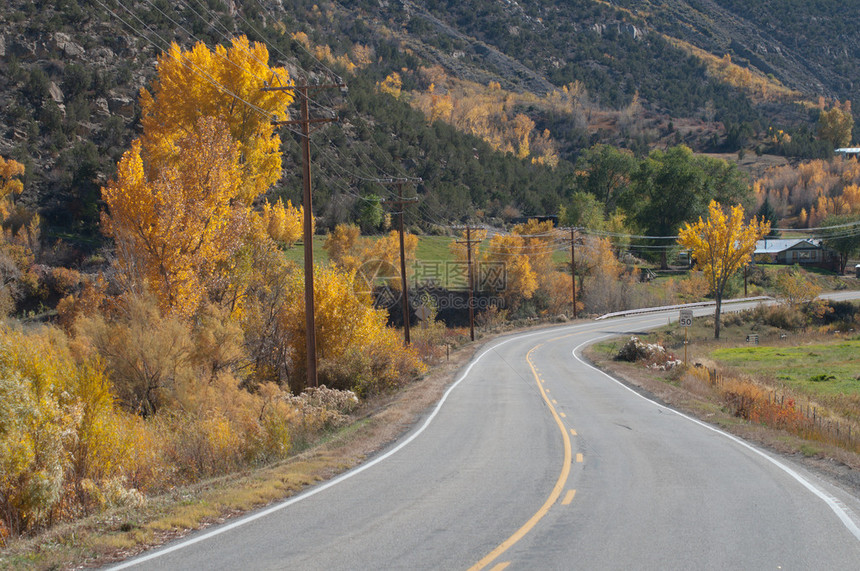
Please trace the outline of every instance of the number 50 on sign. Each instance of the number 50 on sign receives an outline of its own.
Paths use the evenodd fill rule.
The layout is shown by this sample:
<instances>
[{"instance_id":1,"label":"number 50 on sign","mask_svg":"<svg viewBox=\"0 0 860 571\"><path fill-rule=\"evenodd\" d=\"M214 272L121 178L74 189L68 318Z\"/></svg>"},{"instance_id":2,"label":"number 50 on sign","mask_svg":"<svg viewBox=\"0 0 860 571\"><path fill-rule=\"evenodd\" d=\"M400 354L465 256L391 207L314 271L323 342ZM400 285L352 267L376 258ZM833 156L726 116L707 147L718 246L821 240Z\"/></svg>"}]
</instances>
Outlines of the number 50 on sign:
<instances>
[{"instance_id":1,"label":"number 50 on sign","mask_svg":"<svg viewBox=\"0 0 860 571\"><path fill-rule=\"evenodd\" d=\"M692 326L693 322L693 311L688 309L681 309L680 312L679 321L679 325L683 327L688 327Z\"/></svg>"}]
</instances>

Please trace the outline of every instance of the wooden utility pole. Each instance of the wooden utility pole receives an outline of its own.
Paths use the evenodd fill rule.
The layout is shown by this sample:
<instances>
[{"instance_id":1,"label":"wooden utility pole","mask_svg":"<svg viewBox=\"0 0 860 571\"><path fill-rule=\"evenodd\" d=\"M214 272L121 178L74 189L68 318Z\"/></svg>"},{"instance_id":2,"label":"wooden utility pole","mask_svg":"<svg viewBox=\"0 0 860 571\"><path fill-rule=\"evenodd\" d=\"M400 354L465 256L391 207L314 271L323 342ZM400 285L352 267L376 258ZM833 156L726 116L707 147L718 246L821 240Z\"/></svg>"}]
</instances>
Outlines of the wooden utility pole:
<instances>
[{"instance_id":1,"label":"wooden utility pole","mask_svg":"<svg viewBox=\"0 0 860 571\"><path fill-rule=\"evenodd\" d=\"M404 227L404 215L405 205L417 202L417 197L406 199L403 198L403 184L407 179L398 179L391 181L397 185L398 191L398 200L386 200L385 202L391 204L395 204L400 207L399 216L399 231L400 263L402 302L402 310L404 326L404 346L409 346L410 342L410 309L408 295L408 284L405 260Z\"/></svg>"},{"instance_id":2,"label":"wooden utility pole","mask_svg":"<svg viewBox=\"0 0 860 571\"><path fill-rule=\"evenodd\" d=\"M573 312L573 318L577 319L577 292L576 288L575 263L575 229L571 229L571 260L572 282L572 290Z\"/></svg>"},{"instance_id":3,"label":"wooden utility pole","mask_svg":"<svg viewBox=\"0 0 860 571\"><path fill-rule=\"evenodd\" d=\"M471 341L474 341L474 283L472 265L472 244L479 242L478 240L472 240L471 235L471 226L467 225L465 226L466 234L466 241L457 241L457 243L466 244L467 250L468 284L468 301L470 330L470 337Z\"/></svg>"},{"instance_id":4,"label":"wooden utility pole","mask_svg":"<svg viewBox=\"0 0 860 571\"><path fill-rule=\"evenodd\" d=\"M313 222L310 143L311 124L336 122L339 118L310 118L309 107L309 90L345 88L346 84L328 84L322 85L265 86L261 91L292 91L300 100L301 119L273 122L275 126L290 125L299 125L301 129L301 136L303 167L303 195L304 225L303 232L306 334L307 374L307 386L318 387L317 372L317 355L315 321L313 262Z\"/></svg>"}]
</instances>

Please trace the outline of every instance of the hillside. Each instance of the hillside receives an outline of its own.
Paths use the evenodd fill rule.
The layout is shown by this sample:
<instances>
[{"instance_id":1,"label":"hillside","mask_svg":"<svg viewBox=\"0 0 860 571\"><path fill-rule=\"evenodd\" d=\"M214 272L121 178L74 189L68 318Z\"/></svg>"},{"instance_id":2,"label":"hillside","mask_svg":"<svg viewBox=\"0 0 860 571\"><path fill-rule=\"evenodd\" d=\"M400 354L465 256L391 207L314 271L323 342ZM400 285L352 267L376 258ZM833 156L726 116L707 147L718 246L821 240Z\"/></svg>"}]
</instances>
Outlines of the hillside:
<instances>
[{"instance_id":1,"label":"hillside","mask_svg":"<svg viewBox=\"0 0 860 571\"><path fill-rule=\"evenodd\" d=\"M153 76L157 54L174 41L187 48L199 40L211 46L241 32L269 44L272 59L314 82L342 74L351 88L348 94L327 93L319 103L337 110L343 123L315 137L317 209L323 228L356 217L363 195L387 192L372 180L396 175L423 178L417 192L426 198L421 211L410 214L411 222L424 228L462 218L479 209L489 216L500 216L507 207L526 214L554 212L568 191L568 174L581 150L599 141L629 148L641 155L651 148L683 143L698 151L733 153L742 148L806 156L825 156L832 150L814 139L818 107L797 102L850 97L857 75L858 12L832 2L791 2L774 11L769 1L752 8L735 1L597 2L591 0L514 2L485 0L466 3L446 1L243 2L145 1L60 0L42 8L27 0L9 0L0 21L0 154L27 165L22 205L42 214L48 241L63 240L77 251L90 251L103 242L98 229L100 189L139 130L137 93ZM428 93L428 68L443 79L436 94L452 93L466 82L477 86L498 85L510 117L525 116L532 123L531 143L551 148L560 160L553 169L504 152L505 147L428 119L407 104ZM284 130L284 177L274 193L294 201L299 198L298 147L293 136ZM395 101L376 86L392 72L399 72L405 96ZM793 136L792 147L774 145L767 128L783 128ZM568 99L564 107L551 103L562 90ZM366 61L356 68L353 63L360 48Z\"/></svg>"}]
</instances>

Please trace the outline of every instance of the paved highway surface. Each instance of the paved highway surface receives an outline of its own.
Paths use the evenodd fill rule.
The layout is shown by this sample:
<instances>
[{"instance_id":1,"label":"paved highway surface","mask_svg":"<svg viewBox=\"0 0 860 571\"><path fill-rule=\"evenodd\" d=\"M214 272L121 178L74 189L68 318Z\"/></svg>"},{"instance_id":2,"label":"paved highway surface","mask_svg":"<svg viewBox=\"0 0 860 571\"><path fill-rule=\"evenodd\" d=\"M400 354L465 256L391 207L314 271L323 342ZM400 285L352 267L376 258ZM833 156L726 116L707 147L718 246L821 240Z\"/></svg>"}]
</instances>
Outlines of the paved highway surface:
<instances>
[{"instance_id":1,"label":"paved highway surface","mask_svg":"<svg viewBox=\"0 0 860 571\"><path fill-rule=\"evenodd\" d=\"M582 346L606 336L643 330L667 323L667 314L656 313L552 328L498 339L487 344L463 371L436 408L428 412L411 433L362 466L290 500L213 529L202 531L118 566L140 569L587 569L860 569L860 500L791 462L651 401L584 363L578 355ZM714 311L707 308L695 311L698 316Z\"/></svg>"}]
</instances>

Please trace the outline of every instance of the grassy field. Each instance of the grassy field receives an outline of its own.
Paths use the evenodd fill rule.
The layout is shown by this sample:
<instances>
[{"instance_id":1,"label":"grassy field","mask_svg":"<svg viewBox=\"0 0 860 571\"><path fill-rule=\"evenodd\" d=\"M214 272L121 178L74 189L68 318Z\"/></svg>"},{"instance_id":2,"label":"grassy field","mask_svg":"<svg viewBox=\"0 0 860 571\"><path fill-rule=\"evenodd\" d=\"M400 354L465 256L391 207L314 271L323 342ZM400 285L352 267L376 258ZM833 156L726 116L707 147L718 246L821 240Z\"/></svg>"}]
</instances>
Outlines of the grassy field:
<instances>
[{"instance_id":1,"label":"grassy field","mask_svg":"<svg viewBox=\"0 0 860 571\"><path fill-rule=\"evenodd\" d=\"M313 237L313 252L315 264L327 264L329 259L327 252L322 248L327 236L318 235ZM302 241L298 241L290 248L283 251L286 259L293 261L301 265L304 259L304 247Z\"/></svg>"},{"instance_id":2,"label":"grassy field","mask_svg":"<svg viewBox=\"0 0 860 571\"><path fill-rule=\"evenodd\" d=\"M860 338L851 340L842 340L811 345L795 346L760 346L717 349L710 353L711 358L721 364L740 369L756 376L767 377L783 383L789 388L813 395L860 395Z\"/></svg>"},{"instance_id":3,"label":"grassy field","mask_svg":"<svg viewBox=\"0 0 860 571\"><path fill-rule=\"evenodd\" d=\"M448 236L419 236L416 258L422 262L445 262L454 260L450 250L450 245L455 239Z\"/></svg>"},{"instance_id":4,"label":"grassy field","mask_svg":"<svg viewBox=\"0 0 860 571\"><path fill-rule=\"evenodd\" d=\"M416 253L416 257L420 261L432 262L439 261L445 262L453 259L449 249L449 244L453 241L453 237L439 236L420 236ZM318 264L324 264L328 262L328 254L323 248L326 239L325 235L315 235L313 241L314 262ZM291 248L284 250L284 257L299 264L303 263L304 248L300 240Z\"/></svg>"}]
</instances>

